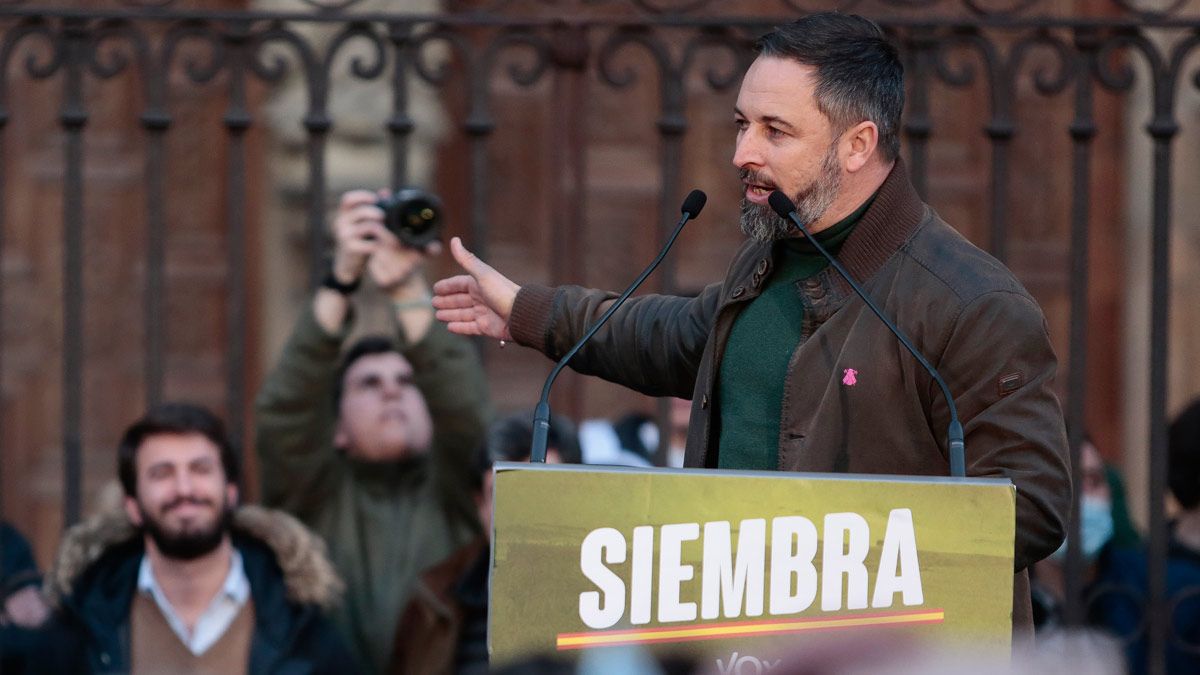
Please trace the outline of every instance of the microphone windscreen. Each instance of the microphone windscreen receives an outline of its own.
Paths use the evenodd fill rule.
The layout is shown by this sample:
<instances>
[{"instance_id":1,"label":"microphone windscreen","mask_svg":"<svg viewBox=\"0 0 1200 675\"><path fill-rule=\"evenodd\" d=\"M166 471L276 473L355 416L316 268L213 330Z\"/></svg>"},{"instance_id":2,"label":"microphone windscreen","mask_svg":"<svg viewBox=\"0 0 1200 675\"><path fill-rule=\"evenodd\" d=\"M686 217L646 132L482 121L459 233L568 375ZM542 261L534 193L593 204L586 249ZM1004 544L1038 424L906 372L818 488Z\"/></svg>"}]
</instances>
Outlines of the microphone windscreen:
<instances>
[{"instance_id":1,"label":"microphone windscreen","mask_svg":"<svg viewBox=\"0 0 1200 675\"><path fill-rule=\"evenodd\" d=\"M795 206L791 200L781 191L775 190L769 195L768 200L770 207L782 218L787 220L792 212L795 211Z\"/></svg>"},{"instance_id":2,"label":"microphone windscreen","mask_svg":"<svg viewBox=\"0 0 1200 675\"><path fill-rule=\"evenodd\" d=\"M704 206L707 198L705 192L694 188L686 197L681 208L681 212L688 214L692 218L697 217Z\"/></svg>"}]
</instances>

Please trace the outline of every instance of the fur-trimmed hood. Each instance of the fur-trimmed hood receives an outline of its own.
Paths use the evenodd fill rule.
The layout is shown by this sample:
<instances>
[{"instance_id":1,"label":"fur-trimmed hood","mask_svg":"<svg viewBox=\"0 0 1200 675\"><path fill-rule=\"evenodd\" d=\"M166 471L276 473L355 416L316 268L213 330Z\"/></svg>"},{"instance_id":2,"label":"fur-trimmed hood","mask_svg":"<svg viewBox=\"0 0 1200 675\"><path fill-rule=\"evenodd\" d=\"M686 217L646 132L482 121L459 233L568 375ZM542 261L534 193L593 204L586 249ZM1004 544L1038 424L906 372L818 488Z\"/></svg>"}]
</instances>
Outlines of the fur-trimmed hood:
<instances>
[{"instance_id":1,"label":"fur-trimmed hood","mask_svg":"<svg viewBox=\"0 0 1200 675\"><path fill-rule=\"evenodd\" d=\"M244 505L236 509L233 520L234 533L259 541L273 552L276 562L282 571L288 600L300 604L309 604L328 609L338 602L344 589L344 584L329 561L325 543L295 518L283 512L254 505ZM108 511L69 528L64 536L55 561L45 580L44 593L52 606L60 606L63 599L71 594L79 577L109 549L139 536L137 530L123 511Z\"/></svg>"}]
</instances>

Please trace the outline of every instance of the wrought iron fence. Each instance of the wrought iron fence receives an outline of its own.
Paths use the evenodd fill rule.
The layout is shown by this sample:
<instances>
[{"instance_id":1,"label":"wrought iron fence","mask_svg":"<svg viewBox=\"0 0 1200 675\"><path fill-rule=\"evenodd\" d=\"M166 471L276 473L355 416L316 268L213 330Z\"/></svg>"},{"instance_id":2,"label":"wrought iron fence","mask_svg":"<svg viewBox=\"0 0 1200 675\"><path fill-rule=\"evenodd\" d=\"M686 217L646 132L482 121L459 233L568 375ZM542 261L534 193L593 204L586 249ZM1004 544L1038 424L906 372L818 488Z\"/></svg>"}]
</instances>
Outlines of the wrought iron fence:
<instances>
[{"instance_id":1,"label":"wrought iron fence","mask_svg":"<svg viewBox=\"0 0 1200 675\"><path fill-rule=\"evenodd\" d=\"M303 80L307 101L302 117L307 159L307 264L315 281L326 245L327 141L338 121L330 110L332 82L337 76L375 84L390 98L391 112L381 123L391 155L391 185L409 183L411 138L419 129L411 109L411 82L422 82L456 105L456 126L466 159L453 187L469 202L464 228L474 248L485 256L494 223L490 144L514 115L494 111L497 86L535 87L552 81L561 111L557 165L568 177L568 196L588 191L586 96L596 86L617 96L648 75L656 82L658 222L669 224L688 172L684 165L699 89L729 93L740 78L754 36L798 13L830 7L793 0L729 3L700 0L491 0L452 2L441 12L422 14L377 10L358 0L302 0L293 11L196 7L167 0L130 1L83 8L14 1L0 3L0 256L7 261L17 214L11 206L15 127L30 125L16 116L16 97L54 85L54 125L61 139L61 317L60 422L64 522L75 522L82 509L85 354L85 296L86 232L98 226L85 173L85 140L90 124L107 104L101 83L121 77L136 83L137 117L144 152L140 195L144 216L141 287L142 377L145 404L161 400L168 371L166 334L168 311L166 262L172 136L202 131L182 127L176 99L189 88L220 92L224 241L223 382L226 414L235 437L244 438L249 390L247 343L256 332L249 310L258 262L245 245L255 227L248 185L253 184L262 149L247 137L262 123L263 92L292 75ZM1129 170L1151 172L1149 397L1148 480L1150 585L1146 628L1160 673L1165 645L1179 642L1168 620L1182 598L1165 598L1167 518L1164 512L1171 235L1172 163L1181 124L1177 101L1187 88L1200 88L1200 13L1183 0L1158 3L1100 0L1079 8L1034 0L1000 2L932 0L848 0L834 5L876 18L902 47L910 85L904 128L905 151L916 186L927 197L939 191L931 145L953 117L940 108L955 89L981 94L979 125L986 137L986 224L982 241L999 259L1011 261L1013 176L1040 170L1014 158L1014 137L1022 131L1019 106L1033 97L1068 100L1069 195L1067 233L1070 285L1063 323L1069 326L1065 395L1073 462L1077 468L1089 402L1101 394L1088 389L1089 285L1093 253L1089 231L1110 214L1095 212L1097 115L1112 121L1111 101L1126 102L1139 85L1148 93L1148 121L1143 128L1153 147L1151 164ZM587 244L558 222L583 223L590 218L580 199L555 198L542 228L551 232L555 257L549 277L564 278ZM1068 553L1068 621L1084 622L1082 558L1074 545ZM21 478L2 460L0 484L11 489ZM0 372L7 372L18 354L1 350ZM0 308L17 301L6 286L0 286ZM666 289L678 286L675 267L664 270ZM305 30L321 26L329 35L317 41ZM24 328L5 325L0 336Z\"/></svg>"}]
</instances>

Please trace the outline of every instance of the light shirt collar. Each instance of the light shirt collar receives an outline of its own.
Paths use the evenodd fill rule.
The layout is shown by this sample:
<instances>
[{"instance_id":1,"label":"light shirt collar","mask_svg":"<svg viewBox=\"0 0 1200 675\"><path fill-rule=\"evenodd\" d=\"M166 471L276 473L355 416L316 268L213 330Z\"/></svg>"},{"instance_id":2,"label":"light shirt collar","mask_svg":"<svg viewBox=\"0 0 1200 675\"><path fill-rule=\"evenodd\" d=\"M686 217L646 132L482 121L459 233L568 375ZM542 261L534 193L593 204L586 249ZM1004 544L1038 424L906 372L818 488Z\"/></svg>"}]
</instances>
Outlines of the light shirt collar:
<instances>
[{"instance_id":1,"label":"light shirt collar","mask_svg":"<svg viewBox=\"0 0 1200 675\"><path fill-rule=\"evenodd\" d=\"M139 592L151 595L172 630L193 655L199 656L216 643L232 623L240 610L249 599L250 585L245 573L242 557L237 549L233 548L230 558L230 568L222 587L196 622L194 629L189 632L184 622L172 606L154 576L148 556L143 555L139 569L137 587Z\"/></svg>"}]
</instances>

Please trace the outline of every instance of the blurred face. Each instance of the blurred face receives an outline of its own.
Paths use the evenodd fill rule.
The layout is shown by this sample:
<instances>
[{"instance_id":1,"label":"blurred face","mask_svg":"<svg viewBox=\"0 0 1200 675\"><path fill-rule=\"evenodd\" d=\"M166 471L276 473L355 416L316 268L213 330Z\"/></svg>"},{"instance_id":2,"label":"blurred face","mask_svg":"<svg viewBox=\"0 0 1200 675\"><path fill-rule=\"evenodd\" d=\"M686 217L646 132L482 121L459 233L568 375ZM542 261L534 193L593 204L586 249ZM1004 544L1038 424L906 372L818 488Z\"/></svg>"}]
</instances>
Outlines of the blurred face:
<instances>
[{"instance_id":1,"label":"blurred face","mask_svg":"<svg viewBox=\"0 0 1200 675\"><path fill-rule=\"evenodd\" d=\"M155 547L167 558L193 559L211 552L228 536L229 521L238 496L236 485L228 483L221 461L219 447L200 433L158 434L147 437L138 448L135 459L136 477L136 497L125 497L126 512L132 522L140 527Z\"/></svg>"},{"instance_id":2,"label":"blurred face","mask_svg":"<svg viewBox=\"0 0 1200 675\"><path fill-rule=\"evenodd\" d=\"M686 399L676 398L672 398L670 402L670 419L671 429L673 433L681 433L686 435L690 422L691 408L691 401Z\"/></svg>"},{"instance_id":3,"label":"blurred face","mask_svg":"<svg viewBox=\"0 0 1200 675\"><path fill-rule=\"evenodd\" d=\"M837 196L842 181L836 136L826 116L817 108L815 97L816 69L793 60L773 57L758 57L745 74L735 109L736 145L733 161L744 185L741 226L745 234L763 242L793 236L790 223L778 217L768 204L769 194L776 189L783 192L796 204L799 217L813 233L832 225L823 219Z\"/></svg>"},{"instance_id":4,"label":"blurred face","mask_svg":"<svg viewBox=\"0 0 1200 675\"><path fill-rule=\"evenodd\" d=\"M432 422L424 398L414 384L412 367L400 354L393 352L366 355L356 360L345 372L335 445L353 458L368 461L394 461L427 451L432 440Z\"/></svg>"},{"instance_id":5,"label":"blurred face","mask_svg":"<svg viewBox=\"0 0 1200 675\"><path fill-rule=\"evenodd\" d=\"M1079 506L1080 534L1078 545L1084 560L1089 563L1095 560L1103 548L1112 538L1114 531L1114 520L1112 511L1111 490L1106 478L1103 459L1094 445L1085 441L1080 448L1080 467L1082 475ZM1061 564L1065 561L1067 545L1065 541L1063 545L1051 555L1051 560Z\"/></svg>"},{"instance_id":6,"label":"blurred face","mask_svg":"<svg viewBox=\"0 0 1200 675\"><path fill-rule=\"evenodd\" d=\"M1083 496L1109 503L1111 499L1109 485L1106 478L1103 460L1096 447L1090 443L1085 441L1081 446L1081 465L1083 481Z\"/></svg>"},{"instance_id":7,"label":"blurred face","mask_svg":"<svg viewBox=\"0 0 1200 675\"><path fill-rule=\"evenodd\" d=\"M476 497L476 503L479 517L485 536L490 540L492 535L493 493L493 472L490 470L484 474L480 493Z\"/></svg>"}]
</instances>

